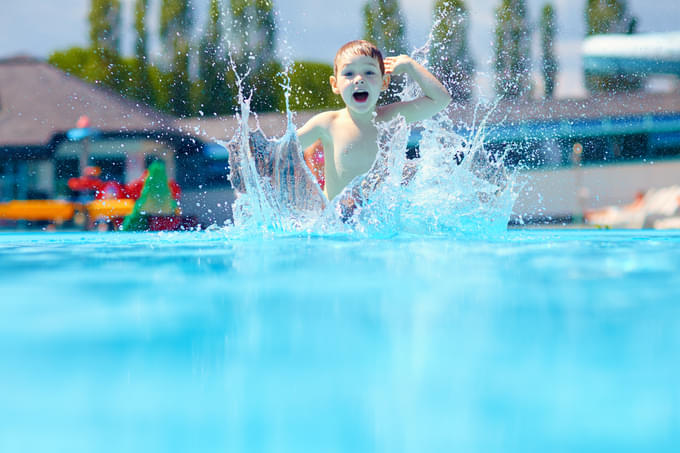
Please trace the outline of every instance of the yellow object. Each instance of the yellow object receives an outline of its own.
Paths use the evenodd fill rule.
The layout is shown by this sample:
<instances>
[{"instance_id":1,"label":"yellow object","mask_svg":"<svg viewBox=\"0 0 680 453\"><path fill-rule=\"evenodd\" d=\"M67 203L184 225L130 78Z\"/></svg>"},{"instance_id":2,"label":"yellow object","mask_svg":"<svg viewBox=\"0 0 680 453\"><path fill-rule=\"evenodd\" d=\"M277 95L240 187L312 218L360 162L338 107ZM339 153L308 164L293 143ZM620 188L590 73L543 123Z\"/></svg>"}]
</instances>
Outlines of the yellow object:
<instances>
[{"instance_id":1,"label":"yellow object","mask_svg":"<svg viewBox=\"0 0 680 453\"><path fill-rule=\"evenodd\" d=\"M91 202L86 205L89 217L95 219L104 217L108 218L119 217L124 217L128 215L132 212L135 202L135 200L129 199L111 199L109 200L96 200Z\"/></svg>"},{"instance_id":2,"label":"yellow object","mask_svg":"<svg viewBox=\"0 0 680 453\"><path fill-rule=\"evenodd\" d=\"M4 203L0 203L0 219L38 221L50 221L61 222L69 220L73 217L75 209L74 203L57 200L14 200Z\"/></svg>"}]
</instances>

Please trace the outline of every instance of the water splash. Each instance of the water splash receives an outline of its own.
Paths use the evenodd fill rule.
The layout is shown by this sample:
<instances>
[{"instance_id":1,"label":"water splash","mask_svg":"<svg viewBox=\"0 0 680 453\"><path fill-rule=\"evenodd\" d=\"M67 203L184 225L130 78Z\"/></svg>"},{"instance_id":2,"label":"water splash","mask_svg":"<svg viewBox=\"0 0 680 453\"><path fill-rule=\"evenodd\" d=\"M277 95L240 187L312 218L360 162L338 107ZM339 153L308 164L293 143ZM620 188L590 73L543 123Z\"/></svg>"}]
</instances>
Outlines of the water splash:
<instances>
[{"instance_id":1,"label":"water splash","mask_svg":"<svg viewBox=\"0 0 680 453\"><path fill-rule=\"evenodd\" d=\"M302 231L309 231L317 221L320 213L324 211L328 201L305 163L297 141L291 113L288 107L286 133L279 139L268 139L259 127L255 130L251 130L248 124L250 113L250 98L246 99L243 94L241 79L237 76L239 91L238 97L241 108L237 115L239 127L235 135L229 143L217 141L229 150L230 180L237 193L237 197L232 208L234 232L251 233L265 232L280 233L296 233ZM290 89L284 88L287 108Z\"/></svg>"},{"instance_id":2,"label":"water splash","mask_svg":"<svg viewBox=\"0 0 680 453\"><path fill-rule=\"evenodd\" d=\"M386 123L378 123L378 152L374 164L366 174L358 176L333 200L327 199L304 161L289 107L286 132L279 138L267 138L259 127L252 131L248 125L250 102L240 91L239 130L229 143L222 143L229 151L231 181L238 194L233 209L234 217L233 224L225 228L230 235L246 236L264 234L348 234L375 237L390 237L398 234L459 235L489 236L505 232L512 208L522 186L516 173L505 168L502 156L496 157L484 148L486 116L477 124L467 125L467 132L462 135L446 111L416 125L420 134L419 158L408 160L406 156L411 127L400 117ZM418 85L407 80L400 95L402 101L420 96ZM427 65L427 44L413 53L413 57ZM288 101L290 87L284 83L283 88Z\"/></svg>"}]
</instances>

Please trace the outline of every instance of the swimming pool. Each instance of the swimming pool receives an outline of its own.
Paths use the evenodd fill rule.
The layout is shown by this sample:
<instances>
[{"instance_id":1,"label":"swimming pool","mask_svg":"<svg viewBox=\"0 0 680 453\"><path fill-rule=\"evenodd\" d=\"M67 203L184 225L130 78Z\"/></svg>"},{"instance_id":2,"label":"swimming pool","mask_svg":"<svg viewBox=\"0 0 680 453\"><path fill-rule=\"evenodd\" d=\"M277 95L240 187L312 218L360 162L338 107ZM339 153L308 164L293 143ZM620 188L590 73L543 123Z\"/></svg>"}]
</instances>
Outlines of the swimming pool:
<instances>
[{"instance_id":1,"label":"swimming pool","mask_svg":"<svg viewBox=\"0 0 680 453\"><path fill-rule=\"evenodd\" d=\"M673 451L680 443L680 232L562 231L515 231L490 239L406 236L382 240L345 236L230 239L217 232L158 234L70 234L8 233L0 234L0 451L242 451L247 452L454 451Z\"/></svg>"}]
</instances>

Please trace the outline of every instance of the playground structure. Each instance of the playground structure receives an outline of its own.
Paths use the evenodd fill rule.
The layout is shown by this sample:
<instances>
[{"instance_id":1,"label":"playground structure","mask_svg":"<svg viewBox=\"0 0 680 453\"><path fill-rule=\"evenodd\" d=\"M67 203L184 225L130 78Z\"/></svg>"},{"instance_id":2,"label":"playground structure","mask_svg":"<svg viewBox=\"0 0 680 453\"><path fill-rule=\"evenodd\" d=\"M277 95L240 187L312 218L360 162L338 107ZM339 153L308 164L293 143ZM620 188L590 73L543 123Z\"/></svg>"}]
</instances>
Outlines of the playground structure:
<instances>
[{"instance_id":1,"label":"playground structure","mask_svg":"<svg viewBox=\"0 0 680 453\"><path fill-rule=\"evenodd\" d=\"M169 179L174 179L182 189L180 205L183 221L207 227L212 224L221 225L231 217L230 209L234 195L228 180L228 164L225 150L179 124L177 119L144 104L124 97L97 84L92 84L59 70L45 61L29 57L0 58L0 178L1 228L10 229L55 228L87 228L89 222L79 223L73 221L129 212L134 204L124 198L108 196L107 200L77 199L68 185L69 179L83 176L86 167L101 168L100 180L110 185L103 190L116 192L115 183L125 186L141 178L150 161L159 159L164 161ZM83 115L91 120L81 122Z\"/></svg>"},{"instance_id":2,"label":"playground structure","mask_svg":"<svg viewBox=\"0 0 680 453\"><path fill-rule=\"evenodd\" d=\"M40 194L39 199L12 199L0 204L0 226L19 228L28 227L111 230L121 229L124 219L135 211L135 202L143 196L145 209L139 210L144 216L145 230L159 230L195 227L198 223L195 211L198 207L195 187L205 175L206 162L216 162L207 160L203 143L192 138L166 132L104 132L90 128L86 118L78 121L77 128L52 136L49 155L33 163L33 191ZM154 191L144 196L150 167L157 165L155 181L164 180L165 190L157 184ZM176 174L189 189L189 199L195 209L184 210L180 202L182 194ZM150 206L170 206L174 207L153 213ZM226 180L227 167L225 163L222 176Z\"/></svg>"},{"instance_id":3,"label":"playground structure","mask_svg":"<svg viewBox=\"0 0 680 453\"><path fill-rule=\"evenodd\" d=\"M125 186L113 181L105 182L98 178L101 171L98 167L86 167L84 176L69 178L68 185L72 192L71 200L14 200L0 204L0 221L29 222L43 224L48 228L67 227L90 230L120 230L124 220L135 211L135 206L143 193L149 177L147 172L139 179ZM171 198L172 208L150 214L153 219L145 223L145 229L152 231L175 229L182 227L189 228L195 226L191 219L183 218L177 203L180 197L181 192L178 184L165 178L167 198ZM163 176L165 177L165 169L162 165ZM145 200L154 196L147 195ZM156 197L162 201L162 195Z\"/></svg>"}]
</instances>

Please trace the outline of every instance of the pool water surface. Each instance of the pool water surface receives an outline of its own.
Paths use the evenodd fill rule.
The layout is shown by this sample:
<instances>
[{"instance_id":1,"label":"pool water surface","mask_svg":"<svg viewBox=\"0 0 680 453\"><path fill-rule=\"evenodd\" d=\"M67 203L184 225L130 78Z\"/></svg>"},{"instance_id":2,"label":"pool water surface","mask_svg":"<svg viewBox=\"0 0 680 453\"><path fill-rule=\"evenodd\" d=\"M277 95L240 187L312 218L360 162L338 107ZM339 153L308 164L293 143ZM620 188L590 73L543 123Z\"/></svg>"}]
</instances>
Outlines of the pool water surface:
<instances>
[{"instance_id":1,"label":"pool water surface","mask_svg":"<svg viewBox=\"0 0 680 453\"><path fill-rule=\"evenodd\" d=\"M387 239L281 236L235 239L217 231L161 234L89 234L0 233L0 452L30 451L413 452L471 451L678 451L680 432L680 232L561 230L516 230L495 238L406 236Z\"/></svg>"}]
</instances>

